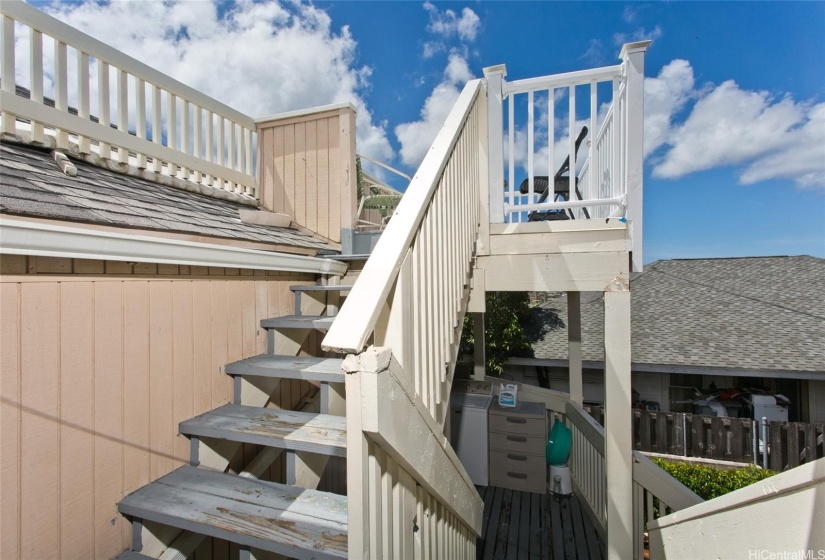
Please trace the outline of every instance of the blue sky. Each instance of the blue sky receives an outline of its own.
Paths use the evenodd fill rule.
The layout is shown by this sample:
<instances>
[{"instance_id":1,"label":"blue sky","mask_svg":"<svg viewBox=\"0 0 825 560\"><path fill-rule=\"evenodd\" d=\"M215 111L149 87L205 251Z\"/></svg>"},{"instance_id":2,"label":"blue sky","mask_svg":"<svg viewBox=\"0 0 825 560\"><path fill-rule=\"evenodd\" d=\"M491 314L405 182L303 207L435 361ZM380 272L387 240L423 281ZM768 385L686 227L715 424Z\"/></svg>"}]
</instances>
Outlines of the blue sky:
<instances>
[{"instance_id":1,"label":"blue sky","mask_svg":"<svg viewBox=\"0 0 825 560\"><path fill-rule=\"evenodd\" d=\"M358 150L411 173L465 80L481 76L484 66L506 63L510 80L613 64L623 41L654 39L646 58L646 75L651 79L646 100L648 153L645 168L645 260L665 258L797 254L825 255L825 41L825 2L678 2L656 3L588 2L321 2L299 5L244 0L213 5L204 0L183 2L137 2L36 4L62 19L197 88L254 116L351 99L359 106Z\"/></svg>"}]
</instances>

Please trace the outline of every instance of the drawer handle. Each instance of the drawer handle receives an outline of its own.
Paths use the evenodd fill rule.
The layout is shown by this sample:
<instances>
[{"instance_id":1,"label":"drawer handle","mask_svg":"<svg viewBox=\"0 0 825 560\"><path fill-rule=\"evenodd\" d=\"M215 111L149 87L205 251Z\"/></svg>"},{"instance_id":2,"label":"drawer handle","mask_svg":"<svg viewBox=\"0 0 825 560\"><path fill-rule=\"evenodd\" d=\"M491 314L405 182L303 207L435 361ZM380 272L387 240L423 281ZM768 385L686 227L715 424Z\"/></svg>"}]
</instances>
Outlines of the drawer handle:
<instances>
[{"instance_id":1,"label":"drawer handle","mask_svg":"<svg viewBox=\"0 0 825 560\"><path fill-rule=\"evenodd\" d=\"M507 440L517 442L522 442L522 443L527 441L527 437L507 435Z\"/></svg>"},{"instance_id":2,"label":"drawer handle","mask_svg":"<svg viewBox=\"0 0 825 560\"><path fill-rule=\"evenodd\" d=\"M506 421L510 423L512 423L523 424L527 422L527 419L523 418L513 417L506 417Z\"/></svg>"},{"instance_id":3,"label":"drawer handle","mask_svg":"<svg viewBox=\"0 0 825 560\"><path fill-rule=\"evenodd\" d=\"M528 475L523 473L509 472L507 472L507 475L512 478L522 479L526 479Z\"/></svg>"},{"instance_id":4,"label":"drawer handle","mask_svg":"<svg viewBox=\"0 0 825 560\"><path fill-rule=\"evenodd\" d=\"M526 461L528 457L521 455L519 455L507 454L507 458L512 460L519 461Z\"/></svg>"}]
</instances>

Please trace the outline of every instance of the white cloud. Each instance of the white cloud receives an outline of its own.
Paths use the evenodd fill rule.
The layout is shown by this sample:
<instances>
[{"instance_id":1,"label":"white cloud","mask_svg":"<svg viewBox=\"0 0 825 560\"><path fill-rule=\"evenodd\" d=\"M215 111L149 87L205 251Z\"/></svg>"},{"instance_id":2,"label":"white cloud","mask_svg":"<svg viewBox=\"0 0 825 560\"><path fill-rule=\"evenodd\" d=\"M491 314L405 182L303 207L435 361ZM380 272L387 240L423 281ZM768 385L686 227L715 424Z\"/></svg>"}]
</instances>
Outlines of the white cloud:
<instances>
[{"instance_id":1,"label":"white cloud","mask_svg":"<svg viewBox=\"0 0 825 560\"><path fill-rule=\"evenodd\" d=\"M657 77L645 78L645 112L644 135L644 151L645 155L652 153L666 141L671 133L673 115L683 108L693 93L694 83L693 70L687 60L676 59L664 66Z\"/></svg>"},{"instance_id":2,"label":"white cloud","mask_svg":"<svg viewBox=\"0 0 825 560\"><path fill-rule=\"evenodd\" d=\"M645 79L645 156L650 156L654 177L678 178L692 173L720 167L732 166L738 169L740 183L749 184L774 179L790 180L802 188L825 187L825 103L797 102L789 95L775 96L768 92L742 89L732 80L697 88L694 81L693 71L688 61L677 59L663 67L658 76ZM687 115L682 119L679 114L685 111Z\"/></svg>"},{"instance_id":3,"label":"white cloud","mask_svg":"<svg viewBox=\"0 0 825 560\"><path fill-rule=\"evenodd\" d=\"M441 81L426 100L420 112L420 120L398 125L395 129L396 136L401 145L400 154L403 163L414 168L420 164L459 96L464 83L474 77L465 58L454 52L450 56Z\"/></svg>"},{"instance_id":4,"label":"white cloud","mask_svg":"<svg viewBox=\"0 0 825 560\"><path fill-rule=\"evenodd\" d=\"M656 25L650 32L644 28L640 28L628 33L614 33L614 43L618 46L628 43L646 40L654 41L660 38L663 34L663 30L660 25Z\"/></svg>"},{"instance_id":5,"label":"white cloud","mask_svg":"<svg viewBox=\"0 0 825 560\"><path fill-rule=\"evenodd\" d=\"M328 14L313 5L266 1L238 0L228 7L211 2L86 2L82 4L59 2L41 8L62 21L120 50L194 88L254 117L342 101L351 101L358 107L357 128L359 150L379 159L391 159L394 153L387 139L384 123L374 123L362 95L369 85L370 67L357 65L356 54L357 43L346 27L336 31Z\"/></svg>"},{"instance_id":6,"label":"white cloud","mask_svg":"<svg viewBox=\"0 0 825 560\"><path fill-rule=\"evenodd\" d=\"M480 19L476 13L471 9L467 7L463 8L460 17L455 11L448 9L443 12L439 11L437 7L428 1L423 5L430 15L430 21L427 30L435 34L447 38L457 35L460 40L470 42L475 41L480 27Z\"/></svg>"},{"instance_id":7,"label":"white cloud","mask_svg":"<svg viewBox=\"0 0 825 560\"><path fill-rule=\"evenodd\" d=\"M424 59L429 59L433 57L437 54L446 50L446 47L444 43L439 41L428 41L423 44L422 55Z\"/></svg>"}]
</instances>

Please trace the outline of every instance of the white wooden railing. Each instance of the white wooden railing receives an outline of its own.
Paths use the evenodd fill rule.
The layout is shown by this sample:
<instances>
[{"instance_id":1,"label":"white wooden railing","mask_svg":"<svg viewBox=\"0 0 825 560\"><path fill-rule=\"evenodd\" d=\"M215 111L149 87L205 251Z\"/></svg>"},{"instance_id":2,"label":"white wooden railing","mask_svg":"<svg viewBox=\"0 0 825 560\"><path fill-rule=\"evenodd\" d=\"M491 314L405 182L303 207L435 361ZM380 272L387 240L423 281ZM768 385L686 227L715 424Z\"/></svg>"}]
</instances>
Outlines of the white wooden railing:
<instances>
[{"instance_id":1,"label":"white wooden railing","mask_svg":"<svg viewBox=\"0 0 825 560\"><path fill-rule=\"evenodd\" d=\"M615 217L627 221L635 271L642 268L642 174L644 54L650 41L623 45L619 65L508 82L504 65L484 69L488 87L490 186L490 223L516 223L528 220L532 212L566 212L575 219ZM565 156L569 159L568 200L556 200L553 178ZM547 171L549 193L543 203L535 185L537 158L540 153ZM517 138L526 134L526 158L520 167ZM566 125L556 115L560 99L567 96ZM576 138L585 124L589 130L586 143L576 150ZM566 127L566 145L557 146L556 134ZM577 111L577 99L588 98L585 111ZM537 122L536 111L539 104L547 117ZM527 194L521 194L519 187L523 175L527 183ZM537 146L538 137L545 139L546 145ZM586 115L584 120L577 118L581 112ZM507 176L505 181L505 150Z\"/></svg>"},{"instance_id":2,"label":"white wooden railing","mask_svg":"<svg viewBox=\"0 0 825 560\"><path fill-rule=\"evenodd\" d=\"M605 469L604 428L597 422L577 403L568 400L566 404L566 413L572 434L572 443L568 463L572 480L583 503L602 538L606 538L607 528L607 483Z\"/></svg>"},{"instance_id":3,"label":"white wooden railing","mask_svg":"<svg viewBox=\"0 0 825 560\"><path fill-rule=\"evenodd\" d=\"M676 511L682 510L703 502L701 498L647 458L641 452L633 451L634 456L633 473L633 524L634 550L637 558L644 558L644 535L650 523L654 520Z\"/></svg>"},{"instance_id":4,"label":"white wooden railing","mask_svg":"<svg viewBox=\"0 0 825 560\"><path fill-rule=\"evenodd\" d=\"M326 350L350 354L345 361L347 405L349 557L358 558L459 558L474 559L476 538L480 533L483 504L471 481L443 434L450 388L468 295L472 260L479 223L481 194L486 185L486 97L480 80L474 80L465 87L358 278L321 346Z\"/></svg>"},{"instance_id":5,"label":"white wooden railing","mask_svg":"<svg viewBox=\"0 0 825 560\"><path fill-rule=\"evenodd\" d=\"M414 177L323 343L326 350L355 354L360 353L373 335L375 345L391 347L396 358L410 377L410 383L434 419L443 424L451 379L465 311L475 240L479 225L480 187L485 178L486 163L480 144L486 139L483 91L479 80L467 84L425 159Z\"/></svg>"},{"instance_id":6,"label":"white wooden railing","mask_svg":"<svg viewBox=\"0 0 825 560\"><path fill-rule=\"evenodd\" d=\"M250 197L256 197L253 157L256 125L253 119L197 91L97 40L18 0L4 0L0 4L2 39L0 80L1 132L14 135L18 133L18 121L29 121L31 140L40 143L53 142L58 149L69 149L71 140L80 154L96 153L103 160L111 160ZM44 77L51 69L44 68L44 44L54 43L53 107L45 104ZM28 63L22 68L15 68L15 50L21 44L28 46ZM17 85L28 89L28 97L16 96ZM90 106L96 90L97 107ZM69 64L69 55L76 57L76 64ZM28 77L17 81L16 75Z\"/></svg>"},{"instance_id":7,"label":"white wooden railing","mask_svg":"<svg viewBox=\"0 0 825 560\"><path fill-rule=\"evenodd\" d=\"M572 401L566 401L566 417L572 433L572 444L568 462L575 489L601 537L606 538L608 521L607 492L604 454L605 436L604 428L584 410L582 406ZM668 513L681 510L702 502L701 498L639 452L633 450L633 522L632 527L635 558L644 559L644 536L649 522Z\"/></svg>"}]
</instances>

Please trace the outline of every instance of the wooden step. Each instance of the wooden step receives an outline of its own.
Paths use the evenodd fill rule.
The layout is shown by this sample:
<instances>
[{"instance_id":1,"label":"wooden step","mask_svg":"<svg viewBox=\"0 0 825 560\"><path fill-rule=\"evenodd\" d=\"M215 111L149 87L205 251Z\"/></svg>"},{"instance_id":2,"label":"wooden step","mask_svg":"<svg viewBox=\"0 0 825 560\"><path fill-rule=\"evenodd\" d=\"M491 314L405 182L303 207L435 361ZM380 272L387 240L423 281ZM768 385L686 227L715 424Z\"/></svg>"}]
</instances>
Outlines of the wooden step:
<instances>
[{"instance_id":1,"label":"wooden step","mask_svg":"<svg viewBox=\"0 0 825 560\"><path fill-rule=\"evenodd\" d=\"M352 287L351 285L294 285L289 288L294 292L306 292L310 291L315 292L351 291Z\"/></svg>"},{"instance_id":2,"label":"wooden step","mask_svg":"<svg viewBox=\"0 0 825 560\"><path fill-rule=\"evenodd\" d=\"M180 433L189 436L205 437L333 456L346 456L346 421L345 417L314 413L253 407L234 404L228 404L181 423Z\"/></svg>"},{"instance_id":3,"label":"wooden step","mask_svg":"<svg viewBox=\"0 0 825 560\"><path fill-rule=\"evenodd\" d=\"M342 359L336 358L304 357L263 354L225 365L225 372L232 376L247 376L270 377L289 379L298 379L310 381L338 383L344 383L345 375L341 367Z\"/></svg>"},{"instance_id":4,"label":"wooden step","mask_svg":"<svg viewBox=\"0 0 825 560\"><path fill-rule=\"evenodd\" d=\"M345 558L347 554L347 502L344 496L274 483L184 466L130 494L119 503L119 511L134 518L151 521L221 539L245 546L273 552L298 559Z\"/></svg>"},{"instance_id":5,"label":"wooden step","mask_svg":"<svg viewBox=\"0 0 825 560\"><path fill-rule=\"evenodd\" d=\"M281 317L265 319L260 323L263 328L270 329L308 329L329 330L335 317L329 316L291 315Z\"/></svg>"}]
</instances>

